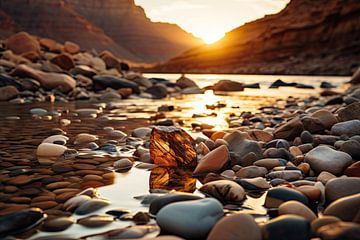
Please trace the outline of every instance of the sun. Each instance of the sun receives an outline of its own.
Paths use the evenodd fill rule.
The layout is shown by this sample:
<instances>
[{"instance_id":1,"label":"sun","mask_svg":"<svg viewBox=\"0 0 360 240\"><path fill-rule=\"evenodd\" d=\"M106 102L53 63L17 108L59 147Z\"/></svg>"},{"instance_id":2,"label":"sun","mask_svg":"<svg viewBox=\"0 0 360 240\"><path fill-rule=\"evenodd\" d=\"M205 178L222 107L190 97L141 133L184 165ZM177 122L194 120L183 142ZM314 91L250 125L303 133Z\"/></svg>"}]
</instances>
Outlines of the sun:
<instances>
[{"instance_id":1,"label":"sun","mask_svg":"<svg viewBox=\"0 0 360 240\"><path fill-rule=\"evenodd\" d=\"M223 36L224 38L224 33L216 32L205 32L197 34L206 44L212 44L216 42L222 38Z\"/></svg>"}]
</instances>

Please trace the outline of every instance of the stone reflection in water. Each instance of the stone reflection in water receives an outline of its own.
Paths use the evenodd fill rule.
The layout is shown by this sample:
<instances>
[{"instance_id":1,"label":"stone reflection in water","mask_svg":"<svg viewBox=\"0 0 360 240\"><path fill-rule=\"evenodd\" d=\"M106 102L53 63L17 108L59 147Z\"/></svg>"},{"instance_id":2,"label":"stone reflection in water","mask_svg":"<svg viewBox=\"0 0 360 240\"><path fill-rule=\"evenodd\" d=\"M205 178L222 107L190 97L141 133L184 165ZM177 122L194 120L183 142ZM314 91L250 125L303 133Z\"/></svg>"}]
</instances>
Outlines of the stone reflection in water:
<instances>
[{"instance_id":1,"label":"stone reflection in water","mask_svg":"<svg viewBox=\"0 0 360 240\"><path fill-rule=\"evenodd\" d=\"M173 190L185 192L189 192L191 193L195 191L196 185L196 179L192 177L192 171L188 169L178 168L172 168L158 167L151 170L150 178L149 183L150 190L155 189L160 189Z\"/></svg>"},{"instance_id":2,"label":"stone reflection in water","mask_svg":"<svg viewBox=\"0 0 360 240\"><path fill-rule=\"evenodd\" d=\"M150 155L152 160L156 165L164 167L180 167L193 168L197 165L196 156L196 152L194 148L194 141L190 135L183 130L179 128L173 127L157 127L152 130L150 138Z\"/></svg>"}]
</instances>

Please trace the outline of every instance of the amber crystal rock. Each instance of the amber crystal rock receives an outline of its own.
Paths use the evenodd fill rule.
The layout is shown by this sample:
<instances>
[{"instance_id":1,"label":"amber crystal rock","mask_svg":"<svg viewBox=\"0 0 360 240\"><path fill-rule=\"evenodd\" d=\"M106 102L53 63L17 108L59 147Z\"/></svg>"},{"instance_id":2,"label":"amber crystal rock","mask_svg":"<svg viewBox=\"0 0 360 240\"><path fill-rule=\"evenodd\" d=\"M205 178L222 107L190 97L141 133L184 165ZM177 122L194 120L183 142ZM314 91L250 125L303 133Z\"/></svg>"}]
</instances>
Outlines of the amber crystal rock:
<instances>
[{"instance_id":1,"label":"amber crystal rock","mask_svg":"<svg viewBox=\"0 0 360 240\"><path fill-rule=\"evenodd\" d=\"M178 167L193 168L197 165L196 156L196 152L194 148L194 141L190 135L183 130L179 128L173 127L157 127L152 130L150 138L150 155L151 159L156 165L164 167Z\"/></svg>"}]
</instances>

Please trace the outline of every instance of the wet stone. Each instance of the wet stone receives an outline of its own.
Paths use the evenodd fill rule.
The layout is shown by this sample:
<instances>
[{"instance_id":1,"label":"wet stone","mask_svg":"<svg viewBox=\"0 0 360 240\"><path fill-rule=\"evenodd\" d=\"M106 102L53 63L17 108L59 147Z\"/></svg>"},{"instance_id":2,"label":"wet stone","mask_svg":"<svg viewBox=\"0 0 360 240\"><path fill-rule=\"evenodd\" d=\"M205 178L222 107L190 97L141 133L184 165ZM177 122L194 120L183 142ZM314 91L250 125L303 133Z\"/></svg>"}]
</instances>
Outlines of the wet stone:
<instances>
[{"instance_id":1,"label":"wet stone","mask_svg":"<svg viewBox=\"0 0 360 240\"><path fill-rule=\"evenodd\" d=\"M89 216L84 218L78 219L77 223L85 227L91 228L95 228L104 226L109 224L113 222L114 221L113 217L109 216L104 216L92 215L94 216Z\"/></svg>"},{"instance_id":2,"label":"wet stone","mask_svg":"<svg viewBox=\"0 0 360 240\"><path fill-rule=\"evenodd\" d=\"M294 215L284 215L271 220L263 225L262 230L264 239L269 240L286 240L290 239L295 240L306 240L310 238L311 230L309 222L305 218Z\"/></svg>"},{"instance_id":3,"label":"wet stone","mask_svg":"<svg viewBox=\"0 0 360 240\"><path fill-rule=\"evenodd\" d=\"M203 185L199 190L204 193L209 195L219 200L220 202L225 203L239 203L243 201L245 199L246 195L245 191L240 185L233 181L227 180L219 180L215 181L209 182Z\"/></svg>"},{"instance_id":4,"label":"wet stone","mask_svg":"<svg viewBox=\"0 0 360 240\"><path fill-rule=\"evenodd\" d=\"M341 198L333 202L325 209L324 214L324 215L329 216L334 216L344 221L356 221L358 224L360 221L359 217L360 211L360 193L356 194Z\"/></svg>"},{"instance_id":5,"label":"wet stone","mask_svg":"<svg viewBox=\"0 0 360 240\"><path fill-rule=\"evenodd\" d=\"M151 200L149 211L150 214L155 215L164 207L169 204L176 202L183 201L187 201L201 199L201 197L193 194L188 193L174 192L176 193L171 193L167 194L157 197L152 201Z\"/></svg>"},{"instance_id":6,"label":"wet stone","mask_svg":"<svg viewBox=\"0 0 360 240\"><path fill-rule=\"evenodd\" d=\"M275 208L279 207L282 203L287 201L292 200L298 201L306 205L309 203L307 197L298 191L295 190L290 188L284 187L277 187L269 190L265 200L264 206L268 208Z\"/></svg>"},{"instance_id":7,"label":"wet stone","mask_svg":"<svg viewBox=\"0 0 360 240\"><path fill-rule=\"evenodd\" d=\"M45 220L47 216L45 215L43 211L39 209L31 208L32 209L27 209L23 210L7 215L1 216L0 219L0 237L4 237L10 235L12 235L24 232L35 227Z\"/></svg>"},{"instance_id":8,"label":"wet stone","mask_svg":"<svg viewBox=\"0 0 360 240\"><path fill-rule=\"evenodd\" d=\"M259 227L252 216L247 214L239 213L241 214L235 214L228 216L224 217L217 222L209 234L207 240L227 239L231 239L252 240L262 240L261 232Z\"/></svg>"},{"instance_id":9,"label":"wet stone","mask_svg":"<svg viewBox=\"0 0 360 240\"><path fill-rule=\"evenodd\" d=\"M83 203L75 210L75 214L82 215L88 214L98 210L105 207L109 205L109 202L105 200L99 199L92 199Z\"/></svg>"},{"instance_id":10,"label":"wet stone","mask_svg":"<svg viewBox=\"0 0 360 240\"><path fill-rule=\"evenodd\" d=\"M332 202L340 198L358 193L360 193L360 178L354 177L349 177L347 178L338 178L332 179L327 182L325 186L325 194L327 202Z\"/></svg>"},{"instance_id":11,"label":"wet stone","mask_svg":"<svg viewBox=\"0 0 360 240\"><path fill-rule=\"evenodd\" d=\"M161 229L169 233L177 235L186 238L205 238L214 225L223 215L223 209L221 203L215 199L211 198L205 199L172 203L168 205L163 208L158 212L156 220ZM175 219L174 216L178 216Z\"/></svg>"},{"instance_id":12,"label":"wet stone","mask_svg":"<svg viewBox=\"0 0 360 240\"><path fill-rule=\"evenodd\" d=\"M74 222L74 220L70 217L57 217L59 218L55 218L46 220L42 226L42 231L51 232L56 232L63 231L70 227Z\"/></svg>"}]
</instances>

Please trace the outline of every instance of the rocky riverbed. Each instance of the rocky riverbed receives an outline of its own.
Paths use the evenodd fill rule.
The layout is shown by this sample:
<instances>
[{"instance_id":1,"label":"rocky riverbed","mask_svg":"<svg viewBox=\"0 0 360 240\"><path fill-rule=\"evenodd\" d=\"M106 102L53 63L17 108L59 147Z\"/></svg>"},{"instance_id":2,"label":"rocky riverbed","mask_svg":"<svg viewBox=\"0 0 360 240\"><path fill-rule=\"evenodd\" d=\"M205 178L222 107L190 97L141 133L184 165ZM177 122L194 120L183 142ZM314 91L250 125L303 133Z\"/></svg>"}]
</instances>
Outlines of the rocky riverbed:
<instances>
[{"instance_id":1,"label":"rocky riverbed","mask_svg":"<svg viewBox=\"0 0 360 240\"><path fill-rule=\"evenodd\" d=\"M261 97L252 99L252 108L245 108L248 97L212 95L259 87L230 81L220 81L212 87L200 88L190 79L182 77L176 83L162 79L148 79L130 71L121 61L113 57L117 65L112 69L100 55L82 53L70 44L45 46L53 41L37 39L24 33L4 42L2 56L1 106L0 139L0 239L132 239L136 238L161 239L340 239L359 239L360 233L360 103L359 72L354 75L346 92L327 90L309 97ZM41 69L65 52L74 65L57 73ZM31 51L20 52L10 42L19 38L30 43ZM312 88L308 85L276 81L270 87ZM79 53L95 62L78 62ZM82 75L89 70L93 75ZM75 69L87 70L78 73Z\"/></svg>"}]
</instances>

